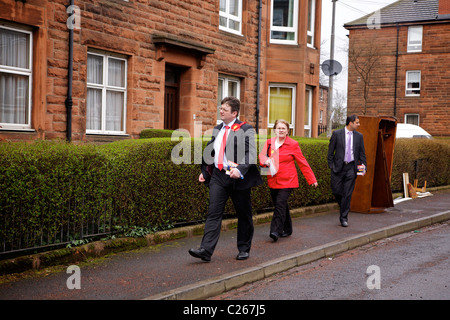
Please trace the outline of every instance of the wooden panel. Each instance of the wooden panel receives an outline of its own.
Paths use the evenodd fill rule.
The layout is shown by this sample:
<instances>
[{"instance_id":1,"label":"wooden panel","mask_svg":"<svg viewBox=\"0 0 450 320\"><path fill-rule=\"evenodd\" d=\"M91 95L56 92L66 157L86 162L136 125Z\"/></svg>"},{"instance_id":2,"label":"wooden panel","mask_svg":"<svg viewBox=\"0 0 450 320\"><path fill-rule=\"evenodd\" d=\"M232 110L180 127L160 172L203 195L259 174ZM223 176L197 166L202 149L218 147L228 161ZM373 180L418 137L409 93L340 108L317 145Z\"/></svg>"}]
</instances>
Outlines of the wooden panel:
<instances>
[{"instance_id":1,"label":"wooden panel","mask_svg":"<svg viewBox=\"0 0 450 320\"><path fill-rule=\"evenodd\" d=\"M173 130L178 129L178 117L179 113L178 106L177 88L166 86L165 89L165 104L164 109L165 107L164 122L164 129L169 129Z\"/></svg>"},{"instance_id":2,"label":"wooden panel","mask_svg":"<svg viewBox=\"0 0 450 320\"><path fill-rule=\"evenodd\" d=\"M391 178L395 141L396 123L396 119L392 117L375 117L359 116L361 127L357 130L363 134L367 163L367 171L365 176L358 176L356 182L351 204L351 210L364 213L374 213L383 212L385 208L394 206L393 203L391 187Z\"/></svg>"},{"instance_id":3,"label":"wooden panel","mask_svg":"<svg viewBox=\"0 0 450 320\"><path fill-rule=\"evenodd\" d=\"M351 206L351 211L362 212L368 212L371 205L373 182L375 171L375 164L377 145L377 136L379 121L378 117L364 117L360 116L359 118L361 124L357 131L363 134L365 149L367 164L367 170L365 176L357 176L355 187L352 197Z\"/></svg>"}]
</instances>

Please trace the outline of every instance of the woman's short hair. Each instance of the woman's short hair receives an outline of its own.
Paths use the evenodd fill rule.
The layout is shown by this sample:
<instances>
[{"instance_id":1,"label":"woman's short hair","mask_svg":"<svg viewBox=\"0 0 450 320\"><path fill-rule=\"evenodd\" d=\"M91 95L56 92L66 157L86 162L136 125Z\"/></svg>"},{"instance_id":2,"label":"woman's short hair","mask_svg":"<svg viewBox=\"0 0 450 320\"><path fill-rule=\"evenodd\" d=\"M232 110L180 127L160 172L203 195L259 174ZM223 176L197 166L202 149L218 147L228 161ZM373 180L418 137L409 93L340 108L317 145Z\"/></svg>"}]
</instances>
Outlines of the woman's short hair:
<instances>
[{"instance_id":1,"label":"woman's short hair","mask_svg":"<svg viewBox=\"0 0 450 320\"><path fill-rule=\"evenodd\" d=\"M285 125L287 129L287 134L289 134L289 127L290 127L289 123L285 120L281 119L277 119L274 124L273 129L276 129L277 125L281 123Z\"/></svg>"}]
</instances>

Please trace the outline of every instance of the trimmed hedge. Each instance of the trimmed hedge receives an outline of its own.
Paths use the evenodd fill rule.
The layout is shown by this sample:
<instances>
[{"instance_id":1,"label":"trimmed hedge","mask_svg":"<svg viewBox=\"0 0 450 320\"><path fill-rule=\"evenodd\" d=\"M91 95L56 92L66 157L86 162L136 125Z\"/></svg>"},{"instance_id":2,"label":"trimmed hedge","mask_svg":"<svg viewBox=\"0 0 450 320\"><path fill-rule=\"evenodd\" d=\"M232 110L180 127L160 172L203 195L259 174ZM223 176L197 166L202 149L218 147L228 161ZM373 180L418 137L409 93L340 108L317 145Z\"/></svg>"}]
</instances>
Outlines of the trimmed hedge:
<instances>
[{"instance_id":1,"label":"trimmed hedge","mask_svg":"<svg viewBox=\"0 0 450 320\"><path fill-rule=\"evenodd\" d=\"M61 232L68 234L68 230L74 230L81 237L81 227L86 221L97 220L106 212L111 210L111 200L109 196L111 189L107 187L112 176L105 174L110 166L106 156L93 145L80 147L61 142L44 142L40 141L32 144L24 143L0 143L0 240L9 243L16 241L15 245L23 247L37 245L47 245L53 236ZM60 243L71 239L60 239Z\"/></svg>"},{"instance_id":2,"label":"trimmed hedge","mask_svg":"<svg viewBox=\"0 0 450 320\"><path fill-rule=\"evenodd\" d=\"M160 129L144 129L146 130L142 130L140 134L140 139L158 138L167 137L171 137L174 130Z\"/></svg>"},{"instance_id":3,"label":"trimmed hedge","mask_svg":"<svg viewBox=\"0 0 450 320\"><path fill-rule=\"evenodd\" d=\"M403 188L403 178L402 174L408 172L410 183L413 183L414 179L418 179L418 184L421 188L424 184L425 180L427 181L427 187L450 185L450 139L398 139L395 144L393 167L391 181L391 186L393 191L401 191Z\"/></svg>"},{"instance_id":4,"label":"trimmed hedge","mask_svg":"<svg viewBox=\"0 0 450 320\"><path fill-rule=\"evenodd\" d=\"M198 182L199 164L174 164L171 159L172 151L180 142L165 138L120 141L104 145L79 145L53 141L39 141L31 143L0 142L0 244L21 241L22 246L46 245L52 241L61 242L72 241L63 236L70 233L73 238L82 238L85 234L108 233L116 226L124 229L134 226L157 229L178 223L204 221L208 206L208 189ZM402 189L402 172L409 172L411 181L415 176L414 159L421 159L418 169L419 185L423 185L423 180L427 180L428 187L450 184L450 145L448 141L405 139L398 141L395 148L392 187L394 192ZM293 190L289 204L293 208L325 203L334 201L330 187L330 175L326 158L329 140L297 138L303 153L318 179L319 187L315 189L309 186L298 168L300 188ZM252 189L253 209L255 213L271 210L272 204L265 176L263 176L264 184ZM231 214L235 213L230 200L225 211ZM194 143L191 143L191 160L194 160ZM207 142L201 141L203 149Z\"/></svg>"}]
</instances>

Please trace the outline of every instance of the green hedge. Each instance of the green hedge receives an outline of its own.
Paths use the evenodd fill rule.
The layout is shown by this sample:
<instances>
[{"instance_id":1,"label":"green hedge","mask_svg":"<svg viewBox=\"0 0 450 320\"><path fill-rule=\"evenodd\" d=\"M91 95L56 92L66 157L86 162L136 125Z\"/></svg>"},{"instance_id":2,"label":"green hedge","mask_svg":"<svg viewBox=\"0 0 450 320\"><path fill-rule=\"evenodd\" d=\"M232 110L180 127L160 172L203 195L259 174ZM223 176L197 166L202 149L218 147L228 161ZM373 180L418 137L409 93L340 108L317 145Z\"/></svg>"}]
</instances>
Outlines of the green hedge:
<instances>
[{"instance_id":1,"label":"green hedge","mask_svg":"<svg viewBox=\"0 0 450 320\"><path fill-rule=\"evenodd\" d=\"M403 173L408 173L410 182L413 183L414 179L418 179L418 184L421 188L424 184L425 180L427 181L427 187L450 185L450 139L398 139L395 146L394 153L393 170L391 180L391 186L393 191L401 191L403 188Z\"/></svg>"},{"instance_id":2,"label":"green hedge","mask_svg":"<svg viewBox=\"0 0 450 320\"><path fill-rule=\"evenodd\" d=\"M160 228L178 223L204 220L208 206L208 189L198 182L199 164L174 164L171 159L172 149L180 143L169 138L156 138L120 141L104 145L80 145L51 141L39 141L31 143L0 142L0 243L22 241L21 245L44 245L54 242L71 241L63 235L70 233L72 238L80 238L88 233L108 233L115 227L127 228L133 226ZM426 180L429 187L450 184L450 145L447 141L413 140L398 140L395 150L392 183L393 192L402 189L401 172L409 172L411 180L415 178L414 159L422 159L418 168L419 186ZM299 169L300 188L296 189L290 198L290 208L333 202L330 186L329 170L326 159L328 140L295 138L300 142L303 153L311 166L320 184L317 189L309 187ZM264 184L252 189L253 208L255 213L270 210L272 205L265 175ZM225 211L233 215L234 211L230 200ZM194 148L192 143L191 156L193 161ZM207 144L202 140L202 149Z\"/></svg>"},{"instance_id":3,"label":"green hedge","mask_svg":"<svg viewBox=\"0 0 450 320\"><path fill-rule=\"evenodd\" d=\"M50 237L62 232L66 234L70 230L81 237L82 230L80 226L85 222L102 216L111 206L111 200L109 194L113 190L107 187L112 176L105 174L110 166L106 156L93 146L86 146L80 147L66 143L52 142L37 142L32 144L24 143L0 143L0 239L8 244L12 241L16 241L15 246L25 247L31 245L47 245ZM58 240L67 241L72 239Z\"/></svg>"},{"instance_id":4,"label":"green hedge","mask_svg":"<svg viewBox=\"0 0 450 320\"><path fill-rule=\"evenodd\" d=\"M158 129L144 129L146 130L142 130L140 134L140 139L158 138L167 137L171 137L174 130Z\"/></svg>"}]
</instances>

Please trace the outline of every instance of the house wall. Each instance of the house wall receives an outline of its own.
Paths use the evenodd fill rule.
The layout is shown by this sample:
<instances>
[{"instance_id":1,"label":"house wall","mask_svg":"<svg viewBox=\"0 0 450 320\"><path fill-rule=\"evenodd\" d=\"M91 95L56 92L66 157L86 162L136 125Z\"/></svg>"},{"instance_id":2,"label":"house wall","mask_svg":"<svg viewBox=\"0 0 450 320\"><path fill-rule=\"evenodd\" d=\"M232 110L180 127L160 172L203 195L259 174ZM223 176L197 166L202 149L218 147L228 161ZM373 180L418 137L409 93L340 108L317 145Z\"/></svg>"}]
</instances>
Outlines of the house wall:
<instances>
[{"instance_id":1,"label":"house wall","mask_svg":"<svg viewBox=\"0 0 450 320\"><path fill-rule=\"evenodd\" d=\"M439 3L439 14L450 14L450 0L440 0Z\"/></svg>"},{"instance_id":2,"label":"house wall","mask_svg":"<svg viewBox=\"0 0 450 320\"><path fill-rule=\"evenodd\" d=\"M164 106L165 72L168 65L180 68L179 106L179 127L194 133L194 121L201 121L203 132L216 125L218 73L240 78L241 119L255 125L256 91L257 79L258 1L243 0L242 36L219 30L219 0L194 0L190 1L172 0L81 0L74 3L81 11L80 28L74 31L72 139L83 141L109 141L126 138L137 138L142 130L148 128L164 129ZM66 7L70 4L70 0L29 0L25 2L10 0L0 0L0 23L13 23L19 26L29 26L33 28L33 86L31 130L13 131L0 128L0 140L64 139L66 135L66 106L68 75L68 35ZM86 134L87 57L89 49L124 55L127 61L126 136L111 136ZM289 81L299 85L296 108L298 132L302 133L302 120L304 100L304 86L308 84L315 87L313 110L313 135L317 132L318 104L319 49L314 50L301 43L296 46L269 46L268 39L270 0L263 0L263 20L261 89L259 128L267 128L267 84L272 81ZM317 0L316 17L316 47L320 48L320 29L321 1ZM161 35L182 44L155 45L154 35ZM306 31L305 19L299 19L299 31L305 34L299 41L306 42ZM301 14L306 16L307 0L300 0ZM310 63L315 64L315 75L310 74Z\"/></svg>"},{"instance_id":3,"label":"house wall","mask_svg":"<svg viewBox=\"0 0 450 320\"><path fill-rule=\"evenodd\" d=\"M404 122L404 115L410 113L419 114L419 125L431 134L437 136L450 136L450 130L450 76L450 23L445 23L423 24L423 37L422 52L412 53L407 53L407 46L408 26L400 26L398 36L398 56L397 77L395 79L397 38L397 30L396 26L383 27L379 29L350 29L350 48L354 48L373 44L379 59L373 70L371 78L366 115L385 115L396 116L400 123ZM347 107L348 113L364 114L363 81L353 66L349 62L348 87L348 100ZM406 72L414 70L421 70L421 87L420 96L406 96ZM396 91L396 106L394 100Z\"/></svg>"}]
</instances>

